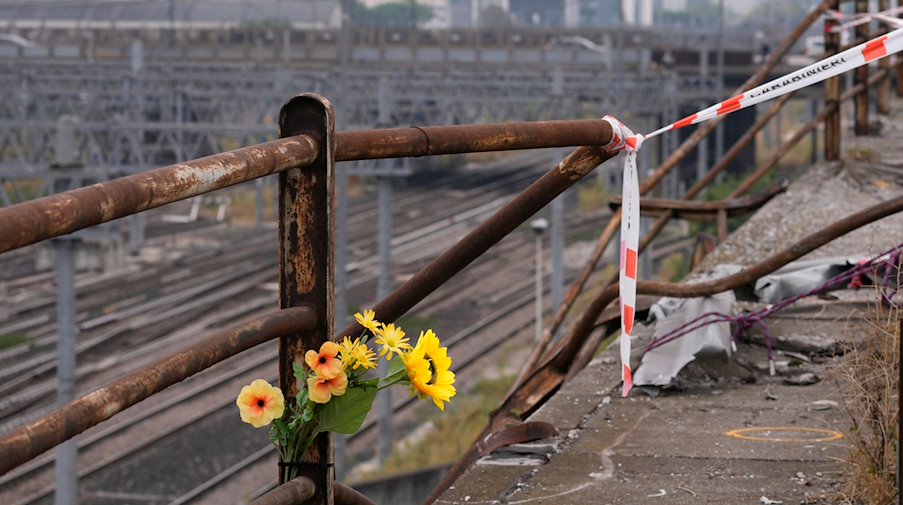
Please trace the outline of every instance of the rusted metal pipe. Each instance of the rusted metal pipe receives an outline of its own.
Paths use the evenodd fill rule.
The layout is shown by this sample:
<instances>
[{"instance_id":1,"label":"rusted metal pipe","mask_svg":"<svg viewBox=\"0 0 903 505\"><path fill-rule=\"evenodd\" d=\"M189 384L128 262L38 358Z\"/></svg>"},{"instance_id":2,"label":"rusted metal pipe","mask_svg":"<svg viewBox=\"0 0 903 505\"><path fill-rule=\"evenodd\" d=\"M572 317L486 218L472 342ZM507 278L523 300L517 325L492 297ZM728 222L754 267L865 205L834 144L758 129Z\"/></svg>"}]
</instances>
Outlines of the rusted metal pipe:
<instances>
[{"instance_id":1,"label":"rusted metal pipe","mask_svg":"<svg viewBox=\"0 0 903 505\"><path fill-rule=\"evenodd\" d=\"M381 321L390 322L395 320L476 259L492 246L549 203L562 192L590 172L601 163L613 156L596 147L581 147L575 150L553 169L531 185L479 226L397 289L373 308ZM354 322L336 337L358 334L362 329ZM610 128L606 131L611 134Z\"/></svg>"},{"instance_id":2,"label":"rusted metal pipe","mask_svg":"<svg viewBox=\"0 0 903 505\"><path fill-rule=\"evenodd\" d=\"M109 418L127 408L172 385L252 347L289 333L314 327L318 321L317 313L307 307L297 307L279 311L216 334L195 345L172 356L100 388L64 406L0 439L0 475L36 457L42 453Z\"/></svg>"},{"instance_id":3,"label":"rusted metal pipe","mask_svg":"<svg viewBox=\"0 0 903 505\"><path fill-rule=\"evenodd\" d=\"M748 213L758 209L776 195L786 191L786 185L782 184L769 189L761 194L750 197L738 198L729 198L721 201L707 202L641 197L640 202L641 215L656 216L672 212L679 218L683 219L701 221L715 221L718 212L725 212L725 217L731 217ZM616 196L611 199L609 205L613 211L621 208L621 198Z\"/></svg>"},{"instance_id":4,"label":"rusted metal pipe","mask_svg":"<svg viewBox=\"0 0 903 505\"><path fill-rule=\"evenodd\" d=\"M709 296L749 284L833 240L860 227L893 214L903 211L903 197L897 197L880 203L850 215L804 238L778 253L733 275L709 281L691 284L679 284L639 281L637 285L637 293L684 298ZM617 297L618 289L617 284L608 287L596 297L572 329L557 356L549 362L552 367L560 371L566 371L577 352L593 327L596 320L608 304Z\"/></svg>"},{"instance_id":5,"label":"rusted metal pipe","mask_svg":"<svg viewBox=\"0 0 903 505\"><path fill-rule=\"evenodd\" d=\"M789 100L793 97L795 93L788 93L777 100L767 112L767 113L760 117L755 122L728 151L702 178L697 181L687 191L683 197L684 200L691 200L696 198L706 188L724 171L733 163L743 150L751 144L757 134L763 129L766 124L780 112Z\"/></svg>"},{"instance_id":6,"label":"rusted metal pipe","mask_svg":"<svg viewBox=\"0 0 903 505\"><path fill-rule=\"evenodd\" d=\"M319 155L316 141L304 134L243 148L137 174L0 209L0 253L157 207L293 168L308 166ZM554 147L606 145L611 139L610 124L601 120L563 120L538 122L384 129L344 132L336 134L336 161Z\"/></svg>"},{"instance_id":7,"label":"rusted metal pipe","mask_svg":"<svg viewBox=\"0 0 903 505\"><path fill-rule=\"evenodd\" d=\"M767 61L734 92L735 95L761 84L784 56L813 23L825 12L828 0L824 0L807 15L793 31L786 37L775 51L769 57ZM663 162L650 177L641 183L640 192L644 194L654 187L705 138L727 117L723 115L716 118L699 124L696 131L685 140L670 157Z\"/></svg>"},{"instance_id":8,"label":"rusted metal pipe","mask_svg":"<svg viewBox=\"0 0 903 505\"><path fill-rule=\"evenodd\" d=\"M337 133L336 161L342 161L494 151L573 146L598 146L607 144L611 138L610 124L600 119L583 120L563 120L517 123L396 128L379 130L350 131Z\"/></svg>"},{"instance_id":9,"label":"rusted metal pipe","mask_svg":"<svg viewBox=\"0 0 903 505\"><path fill-rule=\"evenodd\" d=\"M295 478L290 481L280 485L253 501L251 505L298 505L307 501L313 497L316 491L315 483L309 478L301 476Z\"/></svg>"},{"instance_id":10,"label":"rusted metal pipe","mask_svg":"<svg viewBox=\"0 0 903 505\"><path fill-rule=\"evenodd\" d=\"M339 483L334 484L335 498L335 505L376 505L374 502L358 491L352 488Z\"/></svg>"},{"instance_id":11,"label":"rusted metal pipe","mask_svg":"<svg viewBox=\"0 0 903 505\"><path fill-rule=\"evenodd\" d=\"M808 121L805 125L794 132L793 136L780 147L765 164L759 167L731 192L727 198L737 198L749 191L757 182L774 168L794 147L823 121L826 121L837 108L839 103L857 96L861 90L879 81L888 72L882 69L870 77L867 83L861 83L852 87L841 95L839 102L833 102L825 107L820 113Z\"/></svg>"},{"instance_id":12,"label":"rusted metal pipe","mask_svg":"<svg viewBox=\"0 0 903 505\"><path fill-rule=\"evenodd\" d=\"M887 57L880 60L878 64L880 69L886 72L885 76L881 79L878 85L877 101L879 114L888 114L890 111L890 71L893 65L892 57ZM890 0L879 0L878 11L883 12L890 9ZM885 29L890 30L895 27L887 22L883 22Z\"/></svg>"},{"instance_id":13,"label":"rusted metal pipe","mask_svg":"<svg viewBox=\"0 0 903 505\"><path fill-rule=\"evenodd\" d=\"M288 168L307 165L317 156L317 145L312 139L302 136L268 142L124 177L0 209L0 253L150 209L282 171Z\"/></svg>"},{"instance_id":14,"label":"rusted metal pipe","mask_svg":"<svg viewBox=\"0 0 903 505\"><path fill-rule=\"evenodd\" d=\"M841 117L839 105L840 101L842 81L841 76L836 76L826 80L824 84L825 102L824 110L830 110L825 121L824 160L833 161L840 159L841 134ZM824 23L824 46L826 54L835 54L839 51L841 38L839 33L833 31L839 24L838 20L832 16L826 16ZM839 11L839 0L829 0L828 8L832 11Z\"/></svg>"},{"instance_id":15,"label":"rusted metal pipe","mask_svg":"<svg viewBox=\"0 0 903 505\"><path fill-rule=\"evenodd\" d=\"M863 87L854 100L855 110L854 132L857 136L868 135L869 131L869 92L868 87ZM869 81L869 65L865 64L860 66L854 70L854 84L863 84ZM870 22L860 24L855 27L856 39L863 42L870 39ZM856 0L855 5L856 13L869 14L869 0Z\"/></svg>"}]
</instances>

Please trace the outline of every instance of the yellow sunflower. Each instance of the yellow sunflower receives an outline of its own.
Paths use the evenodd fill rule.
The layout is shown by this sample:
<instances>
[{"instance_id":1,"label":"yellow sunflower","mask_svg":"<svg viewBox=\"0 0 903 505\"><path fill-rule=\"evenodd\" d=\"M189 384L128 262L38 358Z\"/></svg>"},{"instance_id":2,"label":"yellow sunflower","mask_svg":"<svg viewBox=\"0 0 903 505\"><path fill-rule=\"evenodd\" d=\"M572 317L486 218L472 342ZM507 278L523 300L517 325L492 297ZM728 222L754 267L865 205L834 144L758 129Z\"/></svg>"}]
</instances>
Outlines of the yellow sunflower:
<instances>
[{"instance_id":1,"label":"yellow sunflower","mask_svg":"<svg viewBox=\"0 0 903 505\"><path fill-rule=\"evenodd\" d=\"M425 333L421 332L416 347L410 352L401 356L406 366L407 373L412 385L412 393L416 393L420 398L429 397L440 410L444 411L445 402L449 402L456 393L454 385L456 375L450 371L451 361L447 354L447 348L441 347L439 339L430 329Z\"/></svg>"},{"instance_id":2,"label":"yellow sunflower","mask_svg":"<svg viewBox=\"0 0 903 505\"><path fill-rule=\"evenodd\" d=\"M399 327L396 328L394 324L383 324L382 329L377 335L375 342L378 345L382 346L379 356L381 357L385 355L387 360L391 361L393 353L400 356L407 350L413 349L408 343L409 339L405 337L405 332Z\"/></svg>"}]
</instances>

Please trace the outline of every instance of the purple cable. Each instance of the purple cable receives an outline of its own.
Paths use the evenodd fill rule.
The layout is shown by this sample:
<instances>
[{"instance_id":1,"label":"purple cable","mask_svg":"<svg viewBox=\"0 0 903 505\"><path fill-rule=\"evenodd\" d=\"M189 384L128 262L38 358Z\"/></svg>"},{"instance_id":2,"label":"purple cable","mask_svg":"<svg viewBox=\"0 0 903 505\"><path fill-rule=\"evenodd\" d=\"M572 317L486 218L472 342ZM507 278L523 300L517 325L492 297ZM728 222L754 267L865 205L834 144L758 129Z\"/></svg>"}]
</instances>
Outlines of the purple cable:
<instances>
[{"instance_id":1,"label":"purple cable","mask_svg":"<svg viewBox=\"0 0 903 505\"><path fill-rule=\"evenodd\" d=\"M884 304L896 307L903 306L903 300L895 301L899 294L899 287L897 280L903 267L903 255L899 252L903 247L902 243L868 261L860 263L804 293L792 296L758 311L735 316L718 312L708 312L670 331L661 337L650 342L644 350L643 354L677 339L691 332L713 323L724 322L735 323L731 338L736 342L756 325L761 327L765 341L769 363L773 363L772 340L765 318L786 308L802 298L818 294L843 286L849 286L852 280L883 267L884 271L879 288ZM887 260L881 260L885 256L889 256Z\"/></svg>"}]
</instances>

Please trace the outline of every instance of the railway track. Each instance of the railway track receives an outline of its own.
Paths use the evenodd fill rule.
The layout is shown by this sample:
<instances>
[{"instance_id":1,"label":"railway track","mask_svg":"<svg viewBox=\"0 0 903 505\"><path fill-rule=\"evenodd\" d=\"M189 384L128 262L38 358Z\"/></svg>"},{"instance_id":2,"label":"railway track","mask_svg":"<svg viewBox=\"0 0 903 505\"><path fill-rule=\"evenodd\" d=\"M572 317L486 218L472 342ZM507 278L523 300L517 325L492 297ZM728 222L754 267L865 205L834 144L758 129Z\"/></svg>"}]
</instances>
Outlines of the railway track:
<instances>
[{"instance_id":1,"label":"railway track","mask_svg":"<svg viewBox=\"0 0 903 505\"><path fill-rule=\"evenodd\" d=\"M171 353L174 346L202 337L206 331L233 324L272 309L275 303L275 230L262 234L239 234L225 247L197 247L175 266L160 266L129 272L121 279L82 279L79 294L80 353L79 382L81 393ZM186 437L185 433L233 408L234 394L250 377L275 376L274 351L260 349L242 354L156 396L153 404L139 405L77 438L84 464L79 468L84 486L117 467L129 467L129 461L143 461L172 438ZM476 171L440 178L432 192L405 188L397 192L393 259L397 273L412 272L500 206L506 192L517 192L550 164L536 156L530 166L503 167L491 175ZM475 349L455 358L465 368L477 357L496 348L509 337L470 340L491 321L511 316L532 302L532 238L515 232L422 304L416 314L455 336L448 343L460 349ZM9 385L0 382L0 433L50 411L54 389L54 341L53 300L39 296L3 325L24 325L34 348L26 355L16 348L0 352L0 373ZM373 236L375 204L367 200L353 202L349 218L349 241L359 269L349 275L351 307L372 300L377 275ZM52 491L52 455L47 454L0 478L0 495L15 503L42 503ZM207 493L202 486L224 477L218 471L191 484L181 496L187 503ZM568 229L571 235L589 230L603 221L598 216L571 217ZM232 461L227 468L236 473L255 464L259 446L240 462ZM473 300L483 300L463 317L448 317ZM31 273L33 286L50 280L43 273ZM508 288L504 300L490 298L500 286ZM216 228L214 234L227 237L236 231ZM395 405L401 414L408 404L402 397ZM408 215L411 208L421 208L420 215ZM451 198L438 198L443 191L451 194ZM360 435L368 437L369 423ZM525 279L512 285L511 278Z\"/></svg>"}]
</instances>

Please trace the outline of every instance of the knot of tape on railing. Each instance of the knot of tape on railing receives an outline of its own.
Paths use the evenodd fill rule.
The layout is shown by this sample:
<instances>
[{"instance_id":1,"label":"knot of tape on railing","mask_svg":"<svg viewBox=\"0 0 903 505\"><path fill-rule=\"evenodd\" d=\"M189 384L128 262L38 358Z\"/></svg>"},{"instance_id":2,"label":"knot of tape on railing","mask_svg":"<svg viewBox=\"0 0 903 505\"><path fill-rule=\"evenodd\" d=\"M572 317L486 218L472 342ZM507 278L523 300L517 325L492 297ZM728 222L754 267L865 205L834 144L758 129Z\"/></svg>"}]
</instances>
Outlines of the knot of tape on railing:
<instances>
[{"instance_id":1,"label":"knot of tape on railing","mask_svg":"<svg viewBox=\"0 0 903 505\"><path fill-rule=\"evenodd\" d=\"M612 138L611 142L602 148L608 153L618 153L622 151L633 152L639 150L645 138L642 134L635 133L628 127L618 119L610 115L606 115L601 119L610 124L612 128Z\"/></svg>"}]
</instances>

